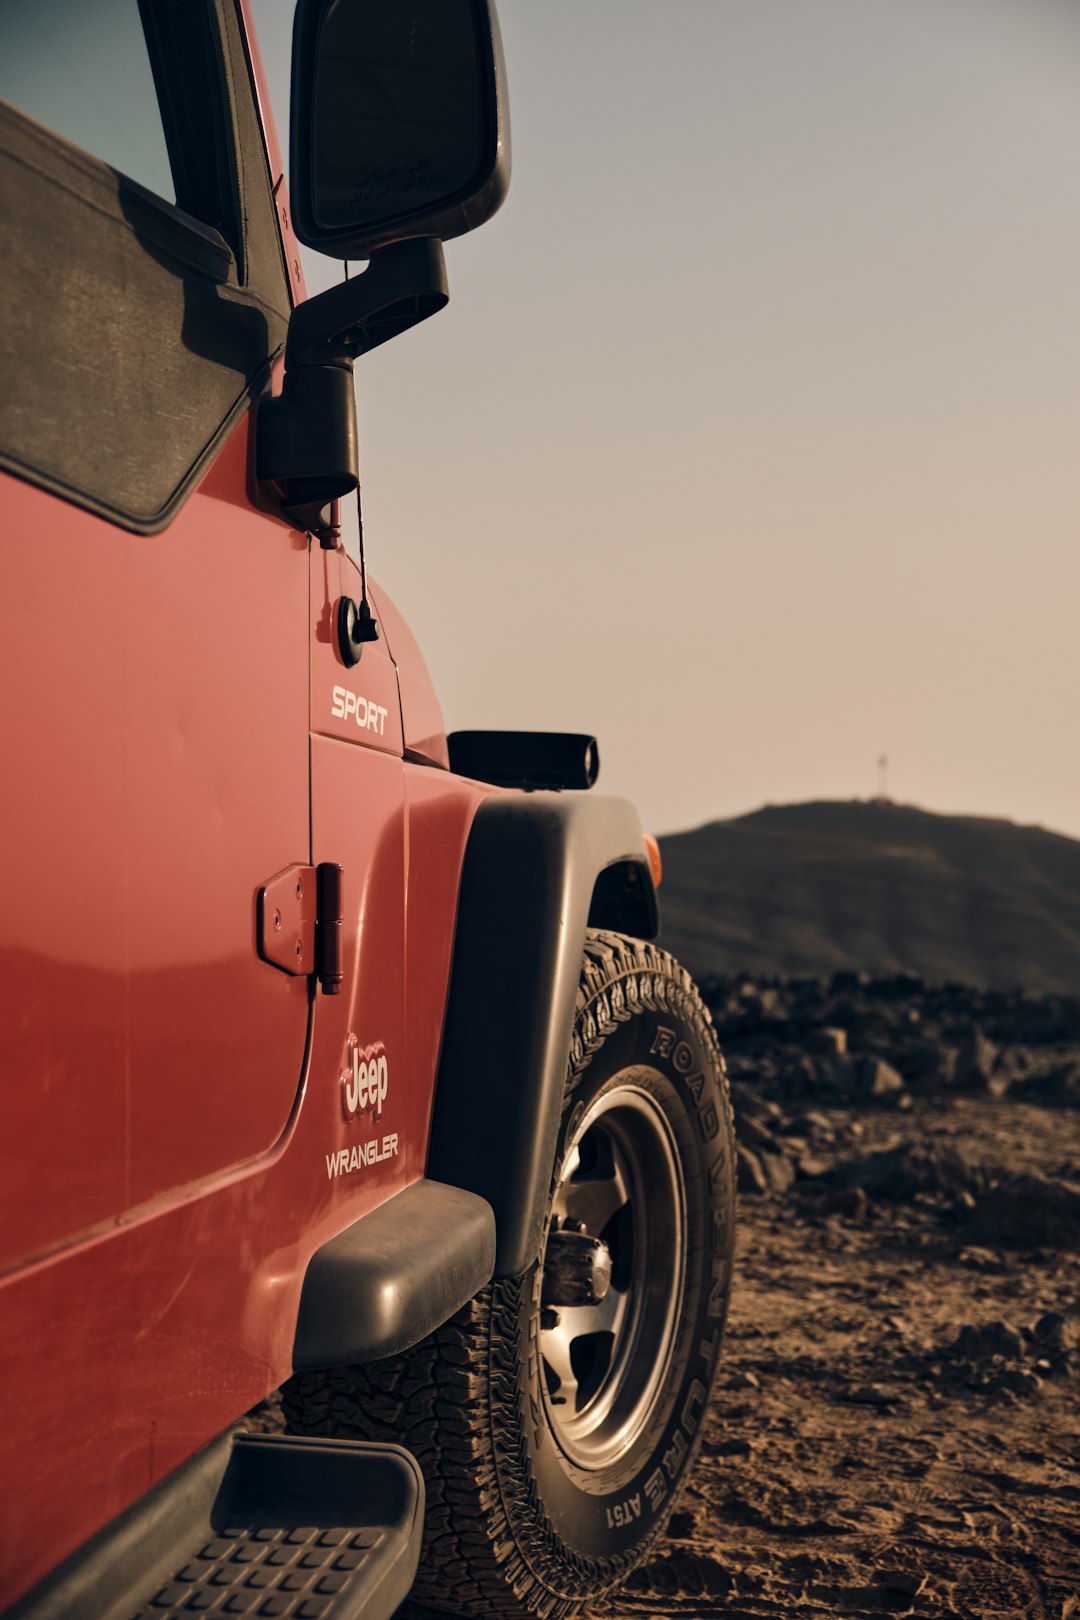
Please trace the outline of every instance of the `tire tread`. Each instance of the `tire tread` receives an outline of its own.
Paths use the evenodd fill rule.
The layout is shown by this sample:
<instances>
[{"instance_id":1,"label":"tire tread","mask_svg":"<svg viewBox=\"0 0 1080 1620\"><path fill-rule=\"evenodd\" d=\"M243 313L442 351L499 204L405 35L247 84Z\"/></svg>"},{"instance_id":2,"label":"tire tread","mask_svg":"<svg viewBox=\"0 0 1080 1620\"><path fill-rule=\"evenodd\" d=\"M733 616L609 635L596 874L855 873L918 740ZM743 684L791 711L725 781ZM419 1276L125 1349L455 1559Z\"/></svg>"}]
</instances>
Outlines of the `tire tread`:
<instances>
[{"instance_id":1,"label":"tire tread","mask_svg":"<svg viewBox=\"0 0 1080 1620\"><path fill-rule=\"evenodd\" d=\"M428 1485L424 1548L413 1598L437 1610L462 1615L540 1616L542 1620L566 1620L624 1579L661 1536L677 1496L675 1492L643 1541L629 1552L602 1560L581 1557L559 1539L541 1505L527 1464L525 1435L513 1419L519 1398L516 1335L523 1281L495 1280L424 1341L402 1355L371 1365L295 1375L282 1393L289 1432L397 1442L414 1453ZM568 1096L613 1030L639 1012L676 1012L693 1022L723 1077L724 1067L709 1015L686 971L659 947L607 931L587 933L565 1088ZM732 1130L730 1097L721 1082L729 1144Z\"/></svg>"}]
</instances>

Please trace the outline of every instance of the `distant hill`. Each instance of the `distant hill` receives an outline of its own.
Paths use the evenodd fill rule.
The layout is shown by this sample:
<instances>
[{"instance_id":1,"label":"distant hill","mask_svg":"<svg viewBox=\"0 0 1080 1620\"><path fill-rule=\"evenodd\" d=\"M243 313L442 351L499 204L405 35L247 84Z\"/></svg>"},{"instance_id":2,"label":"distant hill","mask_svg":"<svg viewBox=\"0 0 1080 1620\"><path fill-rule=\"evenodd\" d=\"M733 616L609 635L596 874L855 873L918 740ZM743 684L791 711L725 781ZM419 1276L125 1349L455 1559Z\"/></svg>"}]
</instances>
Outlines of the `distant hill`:
<instances>
[{"instance_id":1,"label":"distant hill","mask_svg":"<svg viewBox=\"0 0 1080 1620\"><path fill-rule=\"evenodd\" d=\"M1080 993L1080 841L1002 820L939 815L892 803L815 802L773 807L660 840L665 871L661 894L664 943L696 974L823 975L845 968L882 973L907 971L935 981Z\"/></svg>"}]
</instances>

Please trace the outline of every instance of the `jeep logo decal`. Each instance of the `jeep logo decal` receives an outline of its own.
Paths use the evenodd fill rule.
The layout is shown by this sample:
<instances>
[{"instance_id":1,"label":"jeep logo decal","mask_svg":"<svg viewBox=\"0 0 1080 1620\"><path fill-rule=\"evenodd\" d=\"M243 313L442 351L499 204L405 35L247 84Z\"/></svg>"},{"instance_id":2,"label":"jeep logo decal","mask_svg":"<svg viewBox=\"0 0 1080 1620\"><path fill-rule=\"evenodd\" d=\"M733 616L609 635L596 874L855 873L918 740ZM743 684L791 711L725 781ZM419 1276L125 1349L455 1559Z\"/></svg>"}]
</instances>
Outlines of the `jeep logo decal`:
<instances>
[{"instance_id":1,"label":"jeep logo decal","mask_svg":"<svg viewBox=\"0 0 1080 1620\"><path fill-rule=\"evenodd\" d=\"M381 1115L388 1088L388 1063L383 1044L379 1041L361 1051L357 1038L351 1034L348 1039L347 1066L340 1076L343 1113L346 1120L351 1120L359 1114L370 1110L376 1117Z\"/></svg>"}]
</instances>

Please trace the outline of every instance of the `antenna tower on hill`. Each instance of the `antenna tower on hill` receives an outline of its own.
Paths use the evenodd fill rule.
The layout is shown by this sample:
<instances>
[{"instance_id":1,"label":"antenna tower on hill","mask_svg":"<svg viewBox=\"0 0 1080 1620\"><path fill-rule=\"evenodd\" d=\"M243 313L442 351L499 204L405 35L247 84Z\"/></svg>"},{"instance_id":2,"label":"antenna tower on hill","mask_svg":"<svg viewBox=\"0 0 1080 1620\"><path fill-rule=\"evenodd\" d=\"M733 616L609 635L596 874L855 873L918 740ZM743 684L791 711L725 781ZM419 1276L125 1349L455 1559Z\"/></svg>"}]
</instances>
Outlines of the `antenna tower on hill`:
<instances>
[{"instance_id":1,"label":"antenna tower on hill","mask_svg":"<svg viewBox=\"0 0 1080 1620\"><path fill-rule=\"evenodd\" d=\"M878 778L878 790L873 802L877 804L887 804L891 802L887 793L888 759L887 755L880 755L877 760Z\"/></svg>"}]
</instances>

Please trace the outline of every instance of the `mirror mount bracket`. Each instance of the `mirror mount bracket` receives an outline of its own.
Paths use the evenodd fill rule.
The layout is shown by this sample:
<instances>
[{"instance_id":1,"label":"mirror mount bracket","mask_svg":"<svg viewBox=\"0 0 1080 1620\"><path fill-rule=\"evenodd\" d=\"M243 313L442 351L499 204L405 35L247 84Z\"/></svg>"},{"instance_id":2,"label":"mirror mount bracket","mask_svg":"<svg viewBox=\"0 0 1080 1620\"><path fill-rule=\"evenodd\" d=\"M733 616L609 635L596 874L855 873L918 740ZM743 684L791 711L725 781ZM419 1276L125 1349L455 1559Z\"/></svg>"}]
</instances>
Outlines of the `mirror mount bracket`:
<instances>
[{"instance_id":1,"label":"mirror mount bracket","mask_svg":"<svg viewBox=\"0 0 1080 1620\"><path fill-rule=\"evenodd\" d=\"M295 307L290 319L285 354L285 373L281 394L261 401L257 418L256 479L273 487L285 513L296 525L315 533L326 547L335 545L340 531L332 520L331 504L357 488L359 481L358 438L353 373L353 360L436 313L449 301L441 241L421 238L389 245L375 252L364 274L339 284Z\"/></svg>"},{"instance_id":2,"label":"mirror mount bracket","mask_svg":"<svg viewBox=\"0 0 1080 1620\"><path fill-rule=\"evenodd\" d=\"M364 273L335 285L297 306L290 319L285 354L286 372L298 366L350 362L433 315L446 306L449 298L442 242L434 238L416 238L383 246L374 252Z\"/></svg>"}]
</instances>

